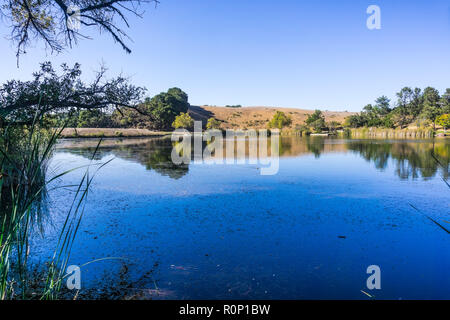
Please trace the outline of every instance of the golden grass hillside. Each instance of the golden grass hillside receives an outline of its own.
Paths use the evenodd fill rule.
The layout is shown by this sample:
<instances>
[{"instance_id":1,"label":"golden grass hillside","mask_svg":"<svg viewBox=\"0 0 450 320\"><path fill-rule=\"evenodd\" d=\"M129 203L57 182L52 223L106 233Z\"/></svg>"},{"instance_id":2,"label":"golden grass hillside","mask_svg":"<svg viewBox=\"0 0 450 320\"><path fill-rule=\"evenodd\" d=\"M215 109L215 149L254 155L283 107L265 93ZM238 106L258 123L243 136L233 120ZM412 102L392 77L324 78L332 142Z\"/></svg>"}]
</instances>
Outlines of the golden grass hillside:
<instances>
[{"instance_id":1,"label":"golden grass hillside","mask_svg":"<svg viewBox=\"0 0 450 320\"><path fill-rule=\"evenodd\" d=\"M215 118L222 122L221 129L266 129L269 122L277 111L281 111L292 118L292 123L290 128L294 129L298 125L302 125L309 115L313 113L313 110L308 110L289 108L257 107L249 107L237 108L210 106L190 106L189 113L194 120L198 121L202 121L205 126L209 118ZM147 137L162 136L166 134L170 134L170 132L153 131L152 130L132 128L65 128L62 133L62 138L94 138L103 137L107 138L122 137ZM340 123L344 122L345 118L356 113L346 112L322 111L327 121L336 121Z\"/></svg>"},{"instance_id":2,"label":"golden grass hillside","mask_svg":"<svg viewBox=\"0 0 450 320\"><path fill-rule=\"evenodd\" d=\"M194 120L202 120L205 124L207 120L212 117L222 121L222 129L260 129L267 128L268 123L277 111L281 111L292 118L292 123L291 128L295 128L296 125L302 125L309 115L315 111L313 110L308 110L289 108L257 107L249 107L237 108L210 106L190 106L189 113ZM345 118L356 113L348 112L322 111L327 121L336 121L340 123L344 122Z\"/></svg>"}]
</instances>

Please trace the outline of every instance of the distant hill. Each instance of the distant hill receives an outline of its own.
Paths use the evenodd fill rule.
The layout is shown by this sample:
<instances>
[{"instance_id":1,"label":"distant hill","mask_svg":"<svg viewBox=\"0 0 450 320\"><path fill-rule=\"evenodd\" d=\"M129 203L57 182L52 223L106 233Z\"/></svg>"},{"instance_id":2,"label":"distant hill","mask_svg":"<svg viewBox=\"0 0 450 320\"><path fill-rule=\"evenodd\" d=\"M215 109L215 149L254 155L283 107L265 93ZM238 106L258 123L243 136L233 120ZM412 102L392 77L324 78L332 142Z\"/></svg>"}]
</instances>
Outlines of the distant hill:
<instances>
[{"instance_id":1,"label":"distant hill","mask_svg":"<svg viewBox=\"0 0 450 320\"><path fill-rule=\"evenodd\" d=\"M297 125L303 124L307 117L315 111L313 110L308 110L289 108L261 107L249 107L235 108L211 106L191 106L189 109L189 113L193 119L205 123L208 119L212 117L222 121L223 122L222 127L224 129L251 129L249 128L260 129L267 128L267 124L272 118L276 111L281 111L292 117L292 123L291 127L293 128ZM346 117L355 114L354 112L346 112L322 111L327 121L336 121L340 123L343 123Z\"/></svg>"}]
</instances>

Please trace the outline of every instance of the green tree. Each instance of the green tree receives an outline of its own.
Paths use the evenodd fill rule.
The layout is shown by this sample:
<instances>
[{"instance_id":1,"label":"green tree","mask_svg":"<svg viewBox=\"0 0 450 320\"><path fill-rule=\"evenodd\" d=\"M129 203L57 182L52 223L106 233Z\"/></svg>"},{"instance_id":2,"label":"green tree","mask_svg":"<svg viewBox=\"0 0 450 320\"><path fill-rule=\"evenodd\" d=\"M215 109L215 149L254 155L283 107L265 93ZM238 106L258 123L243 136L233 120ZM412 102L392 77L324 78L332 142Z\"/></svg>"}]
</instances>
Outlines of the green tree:
<instances>
[{"instance_id":1,"label":"green tree","mask_svg":"<svg viewBox=\"0 0 450 320\"><path fill-rule=\"evenodd\" d=\"M150 101L145 104L145 108L146 112L150 115L153 128L162 130L169 129L172 125L176 117L182 113L187 113L189 106L188 99L188 95L180 89L176 88L172 88L165 93L161 93L152 98Z\"/></svg>"},{"instance_id":2,"label":"green tree","mask_svg":"<svg viewBox=\"0 0 450 320\"><path fill-rule=\"evenodd\" d=\"M335 121L331 121L327 123L326 124L326 125L328 128L330 132L334 132L342 125L339 122Z\"/></svg>"},{"instance_id":3,"label":"green tree","mask_svg":"<svg viewBox=\"0 0 450 320\"><path fill-rule=\"evenodd\" d=\"M218 129L220 129L221 123L222 122L214 118L209 118L207 122L206 128L209 130Z\"/></svg>"},{"instance_id":4,"label":"green tree","mask_svg":"<svg viewBox=\"0 0 450 320\"><path fill-rule=\"evenodd\" d=\"M187 103L188 101L188 95L182 90L180 88L174 87L175 88L170 88L167 92L167 94L171 95L177 99L177 101L179 101L183 103ZM181 108L183 108L182 106Z\"/></svg>"},{"instance_id":5,"label":"green tree","mask_svg":"<svg viewBox=\"0 0 450 320\"><path fill-rule=\"evenodd\" d=\"M295 130L296 130L302 134L300 135L309 135L311 132L310 128L306 125L304 124L300 125L302 124L298 124L295 126Z\"/></svg>"},{"instance_id":6,"label":"green tree","mask_svg":"<svg viewBox=\"0 0 450 320\"><path fill-rule=\"evenodd\" d=\"M436 123L444 128L445 133L446 131L446 129L450 127L450 114L444 114L442 115L436 119Z\"/></svg>"},{"instance_id":7,"label":"green tree","mask_svg":"<svg viewBox=\"0 0 450 320\"><path fill-rule=\"evenodd\" d=\"M152 129L153 127L152 118L145 109L145 105L140 105L136 108L141 110L139 112L132 109L126 109L116 110L112 113L111 118L111 122L112 126L116 127L129 128L145 128Z\"/></svg>"},{"instance_id":8,"label":"green tree","mask_svg":"<svg viewBox=\"0 0 450 320\"><path fill-rule=\"evenodd\" d=\"M419 88L415 88L413 91L412 100L410 109L413 116L414 117L416 117L421 113L424 106L424 98L422 92L423 91Z\"/></svg>"},{"instance_id":9,"label":"green tree","mask_svg":"<svg viewBox=\"0 0 450 320\"><path fill-rule=\"evenodd\" d=\"M80 110L96 110L109 107L122 108L131 108L135 111L146 89L130 85L126 78L120 77L110 80L105 80L105 69L98 72L92 84L86 84L81 81L81 71L79 63L72 68L63 63L60 74L53 68L50 62L41 63L41 69L33 74L33 79L28 81L11 80L0 86L0 119L4 124L13 123L17 125L30 125L37 119L42 119L45 115L63 113L72 114Z\"/></svg>"},{"instance_id":10,"label":"green tree","mask_svg":"<svg viewBox=\"0 0 450 320\"><path fill-rule=\"evenodd\" d=\"M345 119L344 126L352 128L357 128L362 127L367 125L367 123L368 123L364 113L360 113L360 114L351 115Z\"/></svg>"},{"instance_id":11,"label":"green tree","mask_svg":"<svg viewBox=\"0 0 450 320\"><path fill-rule=\"evenodd\" d=\"M395 128L395 121L394 121L392 112L382 118L382 126L386 128Z\"/></svg>"},{"instance_id":12,"label":"green tree","mask_svg":"<svg viewBox=\"0 0 450 320\"><path fill-rule=\"evenodd\" d=\"M394 111L397 121L400 127L405 127L414 120L415 117L419 115L422 110L423 106L423 99L420 88L415 88L414 90L409 87L403 87L397 95L397 106Z\"/></svg>"},{"instance_id":13,"label":"green tree","mask_svg":"<svg viewBox=\"0 0 450 320\"><path fill-rule=\"evenodd\" d=\"M382 122L379 111L378 107L371 104L364 106L363 112L367 123L367 126L371 127L375 127L380 126Z\"/></svg>"},{"instance_id":14,"label":"green tree","mask_svg":"<svg viewBox=\"0 0 450 320\"><path fill-rule=\"evenodd\" d=\"M269 123L269 127L272 128L282 129L283 127L288 126L292 123L292 121L291 117L286 115L284 112L278 111L277 111L270 122Z\"/></svg>"},{"instance_id":15,"label":"green tree","mask_svg":"<svg viewBox=\"0 0 450 320\"><path fill-rule=\"evenodd\" d=\"M390 113L392 110L390 107L390 98L389 100L386 96L382 96L378 98L377 98L375 102L376 103L375 106L379 115L384 116Z\"/></svg>"},{"instance_id":16,"label":"green tree","mask_svg":"<svg viewBox=\"0 0 450 320\"><path fill-rule=\"evenodd\" d=\"M440 96L438 90L435 89L431 87L428 87L424 90L423 99L424 106L421 114L423 118L429 120L433 122L433 127L435 130L435 122L436 118L442 114L442 109L440 103Z\"/></svg>"},{"instance_id":17,"label":"green tree","mask_svg":"<svg viewBox=\"0 0 450 320\"><path fill-rule=\"evenodd\" d=\"M323 128L325 128L326 127L325 118L320 110L315 110L315 112L313 114L309 115L305 122L308 125L313 128L314 132L321 132Z\"/></svg>"},{"instance_id":18,"label":"green tree","mask_svg":"<svg viewBox=\"0 0 450 320\"><path fill-rule=\"evenodd\" d=\"M320 118L310 124L311 127L313 128L314 132L318 133L322 132L323 128L327 127L326 126L325 120L322 118Z\"/></svg>"},{"instance_id":19,"label":"green tree","mask_svg":"<svg viewBox=\"0 0 450 320\"><path fill-rule=\"evenodd\" d=\"M85 128L103 128L114 127L114 124L112 122L111 115L107 114L102 110L98 109L92 110L81 110L78 114L77 123L76 127Z\"/></svg>"},{"instance_id":20,"label":"green tree","mask_svg":"<svg viewBox=\"0 0 450 320\"><path fill-rule=\"evenodd\" d=\"M450 88L447 88L445 93L442 95L440 103L442 108L442 112L445 114L449 114L450 112Z\"/></svg>"},{"instance_id":21,"label":"green tree","mask_svg":"<svg viewBox=\"0 0 450 320\"><path fill-rule=\"evenodd\" d=\"M89 127L93 127L93 123L95 122L94 117L99 117L100 115L98 110L91 110L93 111L86 110L82 110L78 115L78 120L77 127L83 128L82 127L86 128Z\"/></svg>"},{"instance_id":22,"label":"green tree","mask_svg":"<svg viewBox=\"0 0 450 320\"><path fill-rule=\"evenodd\" d=\"M305 122L306 122L307 125L311 125L314 122L320 119L323 119L325 122L325 119L322 113L323 112L319 110L315 110L315 112L313 114L309 115Z\"/></svg>"},{"instance_id":23,"label":"green tree","mask_svg":"<svg viewBox=\"0 0 450 320\"><path fill-rule=\"evenodd\" d=\"M118 126L125 127L145 128L159 130L170 130L176 117L182 113L188 112L189 107L188 96L185 92L178 88L172 88L165 92L161 93L151 98L147 97L143 103L137 106L136 110L118 110L114 112L111 118L113 123Z\"/></svg>"},{"instance_id":24,"label":"green tree","mask_svg":"<svg viewBox=\"0 0 450 320\"><path fill-rule=\"evenodd\" d=\"M194 124L194 120L192 119L188 113L181 113L180 115L176 116L176 117L172 125L173 128L178 129L182 128L186 129L190 129L192 128Z\"/></svg>"}]
</instances>

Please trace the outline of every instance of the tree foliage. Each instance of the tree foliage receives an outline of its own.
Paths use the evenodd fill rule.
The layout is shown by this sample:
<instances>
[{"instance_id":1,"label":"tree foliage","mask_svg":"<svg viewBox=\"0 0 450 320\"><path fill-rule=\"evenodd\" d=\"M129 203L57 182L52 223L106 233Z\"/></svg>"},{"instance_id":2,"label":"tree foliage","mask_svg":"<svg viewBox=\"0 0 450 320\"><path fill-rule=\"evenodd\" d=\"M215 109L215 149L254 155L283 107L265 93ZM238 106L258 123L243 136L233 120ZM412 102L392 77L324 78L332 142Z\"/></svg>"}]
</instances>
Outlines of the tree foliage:
<instances>
[{"instance_id":1,"label":"tree foliage","mask_svg":"<svg viewBox=\"0 0 450 320\"><path fill-rule=\"evenodd\" d=\"M161 93L151 98L146 98L144 103L140 104L135 110L122 110L122 112L117 111L112 114L113 121L122 127L130 127L163 130L170 130L174 121L179 114L188 112L189 107L188 96L185 92L178 88L172 88L165 92Z\"/></svg>"},{"instance_id":2,"label":"tree foliage","mask_svg":"<svg viewBox=\"0 0 450 320\"><path fill-rule=\"evenodd\" d=\"M438 116L442 113L442 109L440 103L440 97L439 93L436 89L429 87L428 87L424 90L423 99L423 108L421 112L422 117L433 122L433 125L435 125L435 121Z\"/></svg>"},{"instance_id":3,"label":"tree foliage","mask_svg":"<svg viewBox=\"0 0 450 320\"><path fill-rule=\"evenodd\" d=\"M443 115L442 115L436 119L436 123L444 128L445 131L448 128L450 128L450 114L445 114Z\"/></svg>"},{"instance_id":4,"label":"tree foliage","mask_svg":"<svg viewBox=\"0 0 450 320\"><path fill-rule=\"evenodd\" d=\"M420 88L415 88L414 90L409 87L404 87L396 94L398 99L397 102L397 106L394 110L395 119L398 125L403 128L414 120L420 113L423 106L423 99Z\"/></svg>"},{"instance_id":5,"label":"tree foliage","mask_svg":"<svg viewBox=\"0 0 450 320\"><path fill-rule=\"evenodd\" d=\"M182 113L176 117L172 125L173 128L178 129L182 128L186 129L190 129L192 128L194 124L194 120L192 119L188 113Z\"/></svg>"},{"instance_id":6,"label":"tree foliage","mask_svg":"<svg viewBox=\"0 0 450 320\"><path fill-rule=\"evenodd\" d=\"M29 124L37 119L41 119L46 115L83 109L90 110L108 108L131 108L136 109L146 89L129 84L127 79L121 76L110 80L105 79L106 68L102 68L96 75L94 81L90 84L86 84L80 80L81 72L80 65L76 64L71 68L64 63L61 67L62 71L59 75L53 68L50 62L41 63L41 69L33 75L33 80L26 81L11 80L0 86L0 120L4 123Z\"/></svg>"},{"instance_id":7,"label":"tree foliage","mask_svg":"<svg viewBox=\"0 0 450 320\"><path fill-rule=\"evenodd\" d=\"M441 98L440 103L442 107L442 112L445 114L449 114L450 112L450 88L447 88L445 93L443 94Z\"/></svg>"},{"instance_id":8,"label":"tree foliage","mask_svg":"<svg viewBox=\"0 0 450 320\"><path fill-rule=\"evenodd\" d=\"M182 113L187 113L189 106L188 99L188 95L179 88L172 88L165 93L161 93L155 96L151 99L145 103L144 108L151 117L153 127L160 129L170 129L176 117Z\"/></svg>"},{"instance_id":9,"label":"tree foliage","mask_svg":"<svg viewBox=\"0 0 450 320\"><path fill-rule=\"evenodd\" d=\"M336 132L336 130L342 125L339 122L335 121L331 121L326 123L326 127L328 128L329 132Z\"/></svg>"},{"instance_id":10,"label":"tree foliage","mask_svg":"<svg viewBox=\"0 0 450 320\"><path fill-rule=\"evenodd\" d=\"M206 129L211 130L216 129L220 129L221 123L222 122L214 118L209 118L206 125Z\"/></svg>"},{"instance_id":11,"label":"tree foliage","mask_svg":"<svg viewBox=\"0 0 450 320\"><path fill-rule=\"evenodd\" d=\"M384 116L388 114L392 111L390 104L390 102L391 102L389 98L385 96L380 96L382 97L377 98L375 102L375 109L378 114Z\"/></svg>"},{"instance_id":12,"label":"tree foliage","mask_svg":"<svg viewBox=\"0 0 450 320\"><path fill-rule=\"evenodd\" d=\"M311 127L314 131L315 132L321 132L324 127L325 129L326 125L325 118L321 110L315 110L314 114L309 115L307 119L305 121L306 124Z\"/></svg>"},{"instance_id":13,"label":"tree foliage","mask_svg":"<svg viewBox=\"0 0 450 320\"><path fill-rule=\"evenodd\" d=\"M315 112L307 117L306 121L305 121L307 125L311 125L314 122L318 120L323 119L325 122L325 119L323 115L322 111L318 110L315 110Z\"/></svg>"},{"instance_id":14,"label":"tree foliage","mask_svg":"<svg viewBox=\"0 0 450 320\"><path fill-rule=\"evenodd\" d=\"M375 105L370 104L364 107L363 111L358 114L348 117L345 122L346 126L355 128L364 126L371 127L381 127L392 128L397 127L404 128L415 122L417 126L422 126L432 124L434 125L436 118L443 114L450 112L450 89L447 89L445 94L441 97L439 91L431 87L426 87L423 91L419 88L404 87L396 94L397 100L392 107L388 98L384 96L380 97L375 101Z\"/></svg>"},{"instance_id":15,"label":"tree foliage","mask_svg":"<svg viewBox=\"0 0 450 320\"><path fill-rule=\"evenodd\" d=\"M282 129L283 127L291 125L292 121L291 117L286 115L284 112L278 111L277 111L269 123L269 127L275 129Z\"/></svg>"}]
</instances>

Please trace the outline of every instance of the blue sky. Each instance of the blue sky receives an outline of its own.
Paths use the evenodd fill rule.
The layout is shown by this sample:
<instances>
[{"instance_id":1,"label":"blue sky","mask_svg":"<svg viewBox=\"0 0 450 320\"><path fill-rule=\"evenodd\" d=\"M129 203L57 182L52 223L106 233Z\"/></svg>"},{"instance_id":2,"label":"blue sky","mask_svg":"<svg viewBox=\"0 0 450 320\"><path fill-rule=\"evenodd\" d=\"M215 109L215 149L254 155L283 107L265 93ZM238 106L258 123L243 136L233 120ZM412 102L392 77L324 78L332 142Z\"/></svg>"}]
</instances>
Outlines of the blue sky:
<instances>
[{"instance_id":1,"label":"blue sky","mask_svg":"<svg viewBox=\"0 0 450 320\"><path fill-rule=\"evenodd\" d=\"M132 18L128 34L134 40L130 44L133 52L127 55L109 36L92 33L94 40L83 40L77 46L58 55L52 55L37 44L20 59L20 68L16 67L15 48L9 41L2 39L0 50L1 65L0 82L13 78L28 79L41 61L50 60L56 64L81 62L85 79L89 80L102 62L108 65L110 77L120 72L131 77L133 83L146 87L150 96L177 85L188 93L192 104L296 107L301 108L358 111L377 97L384 94L392 98L402 86L433 86L442 91L450 85L450 2L441 0L417 1L394 0L382 1L332 0L328 1L270 0L161 0L156 10L153 5L145 6L146 12L143 19ZM368 30L366 8L372 4L381 6L382 30ZM10 31L1 23L0 34L6 37Z\"/></svg>"}]
</instances>

